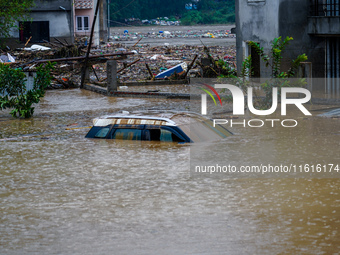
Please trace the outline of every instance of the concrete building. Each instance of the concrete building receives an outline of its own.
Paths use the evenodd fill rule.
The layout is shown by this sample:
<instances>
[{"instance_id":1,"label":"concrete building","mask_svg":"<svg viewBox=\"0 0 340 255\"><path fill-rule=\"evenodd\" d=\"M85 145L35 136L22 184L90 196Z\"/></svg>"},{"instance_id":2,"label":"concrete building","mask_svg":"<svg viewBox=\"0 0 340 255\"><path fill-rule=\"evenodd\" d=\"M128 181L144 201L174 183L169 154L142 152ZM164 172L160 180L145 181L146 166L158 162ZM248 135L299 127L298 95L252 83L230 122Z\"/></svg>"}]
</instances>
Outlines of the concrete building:
<instances>
[{"instance_id":1,"label":"concrete building","mask_svg":"<svg viewBox=\"0 0 340 255\"><path fill-rule=\"evenodd\" d=\"M12 45L18 46L23 43L24 43L31 37L30 43L41 43L45 41L49 41L53 38L57 38L63 41L65 40L69 43L73 43L76 36L90 36L92 22L94 17L95 9L98 0L35 0L35 4L29 15L28 21L17 21L20 29L16 28L12 29L11 34ZM93 44L98 45L101 40L107 40L107 0L101 0L97 21L95 27Z\"/></svg>"},{"instance_id":2,"label":"concrete building","mask_svg":"<svg viewBox=\"0 0 340 255\"><path fill-rule=\"evenodd\" d=\"M11 32L12 42L24 43L31 37L30 43L41 43L45 40L49 42L51 38L55 37L59 39L66 40L71 43L74 41L74 21L73 16L74 14L72 0L52 0L48 1L40 0L35 0L35 4L30 13L27 21L18 21L20 29L14 28Z\"/></svg>"},{"instance_id":3,"label":"concrete building","mask_svg":"<svg viewBox=\"0 0 340 255\"><path fill-rule=\"evenodd\" d=\"M243 59L252 54L254 73L254 77L269 77L272 71L266 68L254 50L248 46L247 41L253 41L258 42L268 53L271 48L272 39L282 36L282 38L289 36L294 38L285 51L282 68L283 72L287 67L290 61L299 55L304 53L308 56L308 60L311 64L312 74L312 78L329 78L317 84L313 84L313 90L325 91L326 93L340 95L340 0L236 0L236 23L237 45L237 66L240 71Z\"/></svg>"}]
</instances>

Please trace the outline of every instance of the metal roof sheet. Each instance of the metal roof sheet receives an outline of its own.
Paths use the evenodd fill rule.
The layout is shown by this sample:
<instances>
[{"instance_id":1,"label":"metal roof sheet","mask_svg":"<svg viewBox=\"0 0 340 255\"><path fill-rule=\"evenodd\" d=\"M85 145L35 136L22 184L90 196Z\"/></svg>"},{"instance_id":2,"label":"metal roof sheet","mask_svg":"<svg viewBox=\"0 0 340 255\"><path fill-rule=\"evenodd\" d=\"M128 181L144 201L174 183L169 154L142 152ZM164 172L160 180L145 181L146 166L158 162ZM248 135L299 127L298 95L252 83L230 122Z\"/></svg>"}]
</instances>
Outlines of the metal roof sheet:
<instances>
[{"instance_id":1,"label":"metal roof sheet","mask_svg":"<svg viewBox=\"0 0 340 255\"><path fill-rule=\"evenodd\" d=\"M74 5L75 3L75 9L92 9L93 7L93 0L75 0Z\"/></svg>"}]
</instances>

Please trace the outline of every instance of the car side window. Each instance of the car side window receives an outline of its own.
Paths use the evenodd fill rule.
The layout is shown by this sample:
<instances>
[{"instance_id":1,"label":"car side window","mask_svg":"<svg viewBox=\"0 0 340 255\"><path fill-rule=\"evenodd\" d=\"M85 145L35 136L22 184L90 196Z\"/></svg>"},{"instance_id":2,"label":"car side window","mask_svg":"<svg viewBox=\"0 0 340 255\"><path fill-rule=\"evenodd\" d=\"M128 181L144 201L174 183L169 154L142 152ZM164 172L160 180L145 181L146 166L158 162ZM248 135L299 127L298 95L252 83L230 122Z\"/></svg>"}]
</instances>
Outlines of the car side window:
<instances>
[{"instance_id":1,"label":"car side window","mask_svg":"<svg viewBox=\"0 0 340 255\"><path fill-rule=\"evenodd\" d=\"M160 141L160 133L161 133L160 129L151 129L149 130L150 136L150 141Z\"/></svg>"},{"instance_id":2,"label":"car side window","mask_svg":"<svg viewBox=\"0 0 340 255\"><path fill-rule=\"evenodd\" d=\"M182 139L178 138L175 134L174 135L171 131L163 129L149 129L151 130L146 130L148 131L148 135L146 140L154 141L169 142L182 142Z\"/></svg>"},{"instance_id":3,"label":"car side window","mask_svg":"<svg viewBox=\"0 0 340 255\"><path fill-rule=\"evenodd\" d=\"M94 138L95 137L96 138L105 138L107 135L110 129L109 127L106 127L101 129L95 134Z\"/></svg>"},{"instance_id":4,"label":"car side window","mask_svg":"<svg viewBox=\"0 0 340 255\"><path fill-rule=\"evenodd\" d=\"M173 135L172 132L171 132L167 130L162 129L161 132L160 137L160 141L167 142L171 142L173 141L172 136Z\"/></svg>"},{"instance_id":5,"label":"car side window","mask_svg":"<svg viewBox=\"0 0 340 255\"><path fill-rule=\"evenodd\" d=\"M138 129L118 129L120 128L116 129L112 136L112 139L116 139L131 140L141 140L141 138L142 130Z\"/></svg>"}]
</instances>

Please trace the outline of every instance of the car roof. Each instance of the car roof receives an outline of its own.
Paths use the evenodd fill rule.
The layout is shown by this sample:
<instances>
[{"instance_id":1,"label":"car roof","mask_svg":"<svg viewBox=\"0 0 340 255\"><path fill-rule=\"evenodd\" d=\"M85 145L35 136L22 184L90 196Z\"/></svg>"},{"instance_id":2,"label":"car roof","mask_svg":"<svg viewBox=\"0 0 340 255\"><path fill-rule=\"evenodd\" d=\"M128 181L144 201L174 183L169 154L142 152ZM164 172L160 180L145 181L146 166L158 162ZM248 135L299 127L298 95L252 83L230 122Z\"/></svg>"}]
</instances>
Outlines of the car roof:
<instances>
[{"instance_id":1,"label":"car roof","mask_svg":"<svg viewBox=\"0 0 340 255\"><path fill-rule=\"evenodd\" d=\"M104 126L117 124L128 125L147 125L168 126L176 126L175 122L169 119L149 116L145 116L125 115L114 115L110 116L104 116L93 120L93 125L96 126Z\"/></svg>"},{"instance_id":2,"label":"car roof","mask_svg":"<svg viewBox=\"0 0 340 255\"><path fill-rule=\"evenodd\" d=\"M170 111L151 110L147 111L135 111L131 113L126 111L112 115L102 116L93 120L93 126L106 126L112 124L132 124L141 125L145 124L150 125L157 125L178 126L182 124L190 123L190 120L195 119L199 119L203 120L207 118L193 112L181 111Z\"/></svg>"},{"instance_id":3,"label":"car roof","mask_svg":"<svg viewBox=\"0 0 340 255\"><path fill-rule=\"evenodd\" d=\"M212 121L196 113L191 112L163 111L155 110L153 111L141 111L130 113L125 111L121 113L113 115L104 116L93 120L94 126L105 126L118 124L119 125L144 125L167 126L178 127L195 142L201 142L215 140L227 137L232 134L229 130L219 125L213 126Z\"/></svg>"}]
</instances>

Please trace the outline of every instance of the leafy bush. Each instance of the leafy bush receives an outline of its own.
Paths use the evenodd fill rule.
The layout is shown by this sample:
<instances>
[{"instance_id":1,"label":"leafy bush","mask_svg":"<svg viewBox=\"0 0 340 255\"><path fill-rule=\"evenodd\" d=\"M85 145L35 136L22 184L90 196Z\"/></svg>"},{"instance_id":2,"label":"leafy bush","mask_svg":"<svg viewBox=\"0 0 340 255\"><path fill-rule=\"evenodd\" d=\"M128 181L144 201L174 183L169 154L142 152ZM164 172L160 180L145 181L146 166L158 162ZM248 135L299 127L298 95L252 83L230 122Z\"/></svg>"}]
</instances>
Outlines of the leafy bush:
<instances>
[{"instance_id":1,"label":"leafy bush","mask_svg":"<svg viewBox=\"0 0 340 255\"><path fill-rule=\"evenodd\" d=\"M261 48L259 44L255 42L249 42L249 45L254 48L257 53L265 64L266 67L270 67L272 72L271 77L272 78L261 84L261 87L265 94L264 100L258 96L257 96L255 91L253 94L255 98L254 102L254 106L262 110L270 108L272 104L272 98L273 88L278 88L278 92L280 96L282 86L283 87L301 87L306 85L306 79L295 77L295 73L301 63L307 60L307 56L304 54L299 55L296 59L291 62L289 69L285 72L281 70L281 63L283 58L282 54L286 47L293 38L291 37L286 37L283 41L281 37L273 39L269 55L265 53L264 48ZM250 56L244 60L238 77L228 76L231 78L235 78L236 85L242 89L245 95L249 89L247 88L251 86L249 79L252 75L252 58ZM231 97L225 98L230 102ZM299 78L293 80L292 77Z\"/></svg>"},{"instance_id":2,"label":"leafy bush","mask_svg":"<svg viewBox=\"0 0 340 255\"><path fill-rule=\"evenodd\" d=\"M39 103L41 98L45 95L45 91L47 87L50 83L52 78L50 72L54 65L50 63L37 67L37 74L34 80L34 85L32 90L26 91L25 77L25 73L20 69L13 69L8 65L0 64L0 110L8 108L14 108L10 113L13 117L29 118L33 115L34 111L34 107L31 106L34 104Z\"/></svg>"},{"instance_id":3,"label":"leafy bush","mask_svg":"<svg viewBox=\"0 0 340 255\"><path fill-rule=\"evenodd\" d=\"M30 8L34 7L34 0L10 0L12 1L4 0L0 0L0 45L2 45L4 41L3 39L6 38L10 37L10 32L13 27L17 27L18 29L18 20L27 20L27 13L28 15Z\"/></svg>"}]
</instances>

